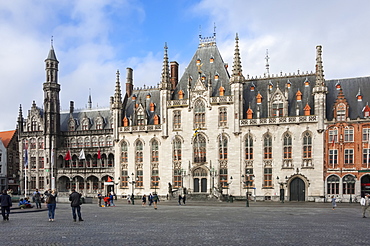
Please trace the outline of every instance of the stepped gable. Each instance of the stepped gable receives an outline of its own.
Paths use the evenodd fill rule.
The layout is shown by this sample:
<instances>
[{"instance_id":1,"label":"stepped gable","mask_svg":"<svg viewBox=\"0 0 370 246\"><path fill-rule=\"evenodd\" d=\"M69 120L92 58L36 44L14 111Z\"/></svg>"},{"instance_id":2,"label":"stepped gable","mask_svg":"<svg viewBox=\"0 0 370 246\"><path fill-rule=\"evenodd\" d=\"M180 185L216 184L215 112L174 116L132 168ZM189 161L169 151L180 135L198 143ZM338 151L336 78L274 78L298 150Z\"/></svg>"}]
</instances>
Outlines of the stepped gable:
<instances>
[{"instance_id":1,"label":"stepped gable","mask_svg":"<svg viewBox=\"0 0 370 246\"><path fill-rule=\"evenodd\" d=\"M127 98L127 101L125 105L124 111L123 118L126 117L131 120L135 119L134 118L134 113L135 105L138 104L142 104L145 109L147 119L146 123L148 124L146 125L154 125L154 116L157 115L160 117L160 121L161 123L160 106L160 92L158 88L156 87L157 88L141 89L134 89L130 98ZM150 105L151 103L155 103L154 112L150 112ZM131 98L134 96L136 97L135 101ZM150 95L150 98L147 98L148 95Z\"/></svg>"},{"instance_id":2,"label":"stepped gable","mask_svg":"<svg viewBox=\"0 0 370 246\"><path fill-rule=\"evenodd\" d=\"M100 108L96 109L85 109L80 110L78 109L76 110L72 113L72 117L76 120L76 129L74 130L78 131L82 130L82 121L85 117L89 118L91 124L89 129L94 130L96 130L96 119L101 116L104 120L103 128L101 129L112 129L110 122L111 112L109 108ZM68 123L71 115L69 111L64 111L66 112L61 112L60 117L61 126L60 127L61 131L68 131Z\"/></svg>"},{"instance_id":3,"label":"stepped gable","mask_svg":"<svg viewBox=\"0 0 370 246\"><path fill-rule=\"evenodd\" d=\"M275 77L259 78L246 80L243 86L243 96L244 100L243 105L243 118L246 119L246 112L250 107L253 111L253 118L257 118L257 108L259 108L260 114L260 118L265 118L269 117L268 110L269 110L268 103L269 93L271 98L279 88L284 98L287 90L288 100L288 116L296 116L296 110L298 105L300 115L304 115L304 107L308 104L313 110L314 106L314 98L312 92L312 90L315 85L316 76L313 74L304 74L298 75ZM302 97L301 101L297 101L296 96L298 90L302 93ZM261 104L257 104L256 97L259 93L262 97L262 101ZM273 85L271 91L269 92L269 85ZM305 81L309 81L308 86L305 85ZM288 83L290 84L290 88L286 88ZM251 86L254 86L254 90L251 90ZM315 112L311 112L312 115Z\"/></svg>"},{"instance_id":4,"label":"stepped gable","mask_svg":"<svg viewBox=\"0 0 370 246\"><path fill-rule=\"evenodd\" d=\"M333 120L334 114L334 105L336 101L339 91L337 88L338 83L342 89L344 96L349 104L349 108L348 117L352 120L359 118L364 120L364 116L362 111L366 104L370 102L370 94L366 93L370 91L370 77L359 77L357 78L352 78L328 80L325 81L328 88L328 93L326 96L326 117L329 121ZM362 97L362 101L358 101L357 96L360 91Z\"/></svg>"},{"instance_id":5,"label":"stepped gable","mask_svg":"<svg viewBox=\"0 0 370 246\"><path fill-rule=\"evenodd\" d=\"M224 96L231 95L230 83L229 82L230 76L228 72L224 62L218 49L214 41L211 43L201 43L193 57L187 67L172 95L172 99L178 99L178 92L183 89L184 95L184 99L188 99L188 89L189 77L192 76L191 84L191 88L194 88L195 84L200 76L199 73L198 67L202 73L206 78L205 86L208 88L209 79L211 78L212 88L212 97L219 96L219 89L221 85L225 88ZM196 66L198 58L200 61L200 66ZM215 80L215 76L217 73L219 77L218 80Z\"/></svg>"}]
</instances>

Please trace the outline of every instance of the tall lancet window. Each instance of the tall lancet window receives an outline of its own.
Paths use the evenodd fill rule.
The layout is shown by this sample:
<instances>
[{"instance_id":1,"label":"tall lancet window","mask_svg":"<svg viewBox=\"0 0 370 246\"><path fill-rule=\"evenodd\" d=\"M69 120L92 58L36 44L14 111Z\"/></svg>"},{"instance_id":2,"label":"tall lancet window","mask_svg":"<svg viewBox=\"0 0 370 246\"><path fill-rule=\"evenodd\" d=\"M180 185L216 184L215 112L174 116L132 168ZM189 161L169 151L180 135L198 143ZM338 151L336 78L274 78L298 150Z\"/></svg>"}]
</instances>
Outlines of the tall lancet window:
<instances>
[{"instance_id":1,"label":"tall lancet window","mask_svg":"<svg viewBox=\"0 0 370 246\"><path fill-rule=\"evenodd\" d=\"M194 109L194 128L201 128L205 127L205 106L203 101L202 100L198 100L195 102Z\"/></svg>"},{"instance_id":2,"label":"tall lancet window","mask_svg":"<svg viewBox=\"0 0 370 246\"><path fill-rule=\"evenodd\" d=\"M197 134L194 139L193 145L193 149L194 163L204 163L206 160L206 141L205 137L201 134Z\"/></svg>"}]
</instances>

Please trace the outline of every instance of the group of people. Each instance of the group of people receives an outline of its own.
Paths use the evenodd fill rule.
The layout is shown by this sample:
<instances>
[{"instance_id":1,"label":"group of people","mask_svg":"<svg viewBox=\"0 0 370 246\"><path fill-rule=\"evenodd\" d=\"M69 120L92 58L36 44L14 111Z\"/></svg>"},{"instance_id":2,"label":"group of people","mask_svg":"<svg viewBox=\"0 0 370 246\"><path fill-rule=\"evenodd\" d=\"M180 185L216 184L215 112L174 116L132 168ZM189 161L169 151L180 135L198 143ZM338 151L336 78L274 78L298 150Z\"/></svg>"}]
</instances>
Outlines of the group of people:
<instances>
[{"instance_id":1,"label":"group of people","mask_svg":"<svg viewBox=\"0 0 370 246\"><path fill-rule=\"evenodd\" d=\"M154 209L157 209L157 203L159 202L159 198L157 194L155 192L154 194L150 193L148 197L144 194L142 197L142 206L146 206L147 199L149 203L148 204L150 207L153 203Z\"/></svg>"},{"instance_id":2,"label":"group of people","mask_svg":"<svg viewBox=\"0 0 370 246\"><path fill-rule=\"evenodd\" d=\"M115 194L111 192L109 192L104 198L101 193L98 193L97 198L98 196L98 206L101 207L103 206L102 203L103 200L105 205L104 206L104 207L115 206L114 202Z\"/></svg>"}]
</instances>

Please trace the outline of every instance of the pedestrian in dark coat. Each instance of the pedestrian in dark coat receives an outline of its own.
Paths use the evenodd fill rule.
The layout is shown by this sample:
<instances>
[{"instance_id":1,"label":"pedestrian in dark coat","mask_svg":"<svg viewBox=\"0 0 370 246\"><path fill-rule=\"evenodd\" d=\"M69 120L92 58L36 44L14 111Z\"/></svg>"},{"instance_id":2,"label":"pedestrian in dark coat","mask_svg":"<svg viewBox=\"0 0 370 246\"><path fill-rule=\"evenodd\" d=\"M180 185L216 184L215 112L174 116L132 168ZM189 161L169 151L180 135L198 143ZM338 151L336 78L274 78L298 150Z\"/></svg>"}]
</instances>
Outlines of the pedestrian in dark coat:
<instances>
[{"instance_id":1,"label":"pedestrian in dark coat","mask_svg":"<svg viewBox=\"0 0 370 246\"><path fill-rule=\"evenodd\" d=\"M5 190L4 189L0 197L1 213L2 211L3 220L9 220L10 208L12 205L11 196L7 194L7 191Z\"/></svg>"},{"instance_id":2,"label":"pedestrian in dark coat","mask_svg":"<svg viewBox=\"0 0 370 246\"><path fill-rule=\"evenodd\" d=\"M178 204L181 205L182 198L181 194L179 194L178 199Z\"/></svg>"},{"instance_id":3,"label":"pedestrian in dark coat","mask_svg":"<svg viewBox=\"0 0 370 246\"><path fill-rule=\"evenodd\" d=\"M184 206L186 202L186 195L184 194L182 198L183 202Z\"/></svg>"},{"instance_id":4,"label":"pedestrian in dark coat","mask_svg":"<svg viewBox=\"0 0 370 246\"><path fill-rule=\"evenodd\" d=\"M54 190L50 193L48 193L48 199L47 197L48 203L47 202L48 213L49 221L53 222L54 220L56 205L56 200L57 194L56 190Z\"/></svg>"},{"instance_id":5,"label":"pedestrian in dark coat","mask_svg":"<svg viewBox=\"0 0 370 246\"><path fill-rule=\"evenodd\" d=\"M81 214L81 194L76 192L75 189L72 189L72 192L69 197L69 201L71 201L72 213L73 217L73 221L75 222L78 215L79 221L83 221ZM77 212L77 216L76 215L76 210Z\"/></svg>"}]
</instances>

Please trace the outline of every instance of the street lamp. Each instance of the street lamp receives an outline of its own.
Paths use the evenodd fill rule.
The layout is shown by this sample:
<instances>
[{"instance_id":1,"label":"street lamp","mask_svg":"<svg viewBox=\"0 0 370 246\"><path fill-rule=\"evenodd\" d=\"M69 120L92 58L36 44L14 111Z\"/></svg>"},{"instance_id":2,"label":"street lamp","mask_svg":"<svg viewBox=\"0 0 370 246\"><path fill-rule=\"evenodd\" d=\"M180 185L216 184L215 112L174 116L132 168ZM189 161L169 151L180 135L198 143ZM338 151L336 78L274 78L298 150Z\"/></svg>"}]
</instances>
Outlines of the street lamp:
<instances>
[{"instance_id":1,"label":"street lamp","mask_svg":"<svg viewBox=\"0 0 370 246\"><path fill-rule=\"evenodd\" d=\"M346 182L347 184L347 188L346 190L348 195L348 192L350 192L350 196L349 203L352 203L352 189L354 192L354 185L356 181L353 176L348 176L348 175L344 177L345 184Z\"/></svg>"},{"instance_id":2,"label":"street lamp","mask_svg":"<svg viewBox=\"0 0 370 246\"><path fill-rule=\"evenodd\" d=\"M245 184L246 188L247 188L246 197L246 207L249 207L249 187L253 185L253 177L254 177L252 173L251 175L248 169L247 168L246 173L245 177L244 175L241 176L244 184Z\"/></svg>"},{"instance_id":3,"label":"street lamp","mask_svg":"<svg viewBox=\"0 0 370 246\"><path fill-rule=\"evenodd\" d=\"M138 177L137 176L135 181L134 174L135 173L130 174L132 175L132 181L130 182L132 185L132 193L131 197L132 201L132 205L134 205L134 187L137 181L138 181Z\"/></svg>"},{"instance_id":4,"label":"street lamp","mask_svg":"<svg viewBox=\"0 0 370 246\"><path fill-rule=\"evenodd\" d=\"M281 181L283 182L279 182L279 178L277 175L277 179L280 186L280 200L283 204L284 202L285 194L284 185L286 185L288 179L287 175L285 178L285 182Z\"/></svg>"}]
</instances>

